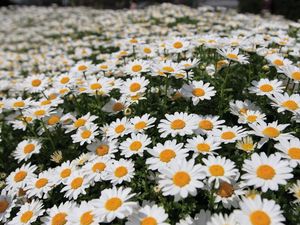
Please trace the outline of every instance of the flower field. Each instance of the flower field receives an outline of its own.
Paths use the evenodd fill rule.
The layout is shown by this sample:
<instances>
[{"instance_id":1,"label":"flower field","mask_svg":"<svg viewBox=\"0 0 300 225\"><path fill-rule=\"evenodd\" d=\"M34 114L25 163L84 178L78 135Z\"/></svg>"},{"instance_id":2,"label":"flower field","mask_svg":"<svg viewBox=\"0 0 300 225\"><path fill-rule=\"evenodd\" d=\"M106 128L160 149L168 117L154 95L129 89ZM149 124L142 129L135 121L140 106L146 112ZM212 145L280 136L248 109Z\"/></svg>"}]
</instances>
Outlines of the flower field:
<instances>
[{"instance_id":1,"label":"flower field","mask_svg":"<svg viewBox=\"0 0 300 225\"><path fill-rule=\"evenodd\" d=\"M0 8L0 186L0 224L15 225L96 225L100 224L129 225L300 225L300 23L269 15L265 17L241 14L233 10L204 7L194 9L183 6L164 4L137 10L103 10L87 8L29 7Z\"/></svg>"}]
</instances>

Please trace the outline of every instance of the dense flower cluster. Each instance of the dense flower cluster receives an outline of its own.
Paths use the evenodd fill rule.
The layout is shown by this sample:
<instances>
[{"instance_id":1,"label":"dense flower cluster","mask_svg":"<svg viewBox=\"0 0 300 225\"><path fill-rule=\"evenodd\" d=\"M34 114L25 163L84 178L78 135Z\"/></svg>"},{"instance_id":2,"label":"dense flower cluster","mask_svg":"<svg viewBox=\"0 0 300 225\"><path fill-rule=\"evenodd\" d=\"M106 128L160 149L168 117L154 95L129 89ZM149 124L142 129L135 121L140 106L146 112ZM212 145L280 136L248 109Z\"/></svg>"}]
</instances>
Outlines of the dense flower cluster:
<instances>
[{"instance_id":1,"label":"dense flower cluster","mask_svg":"<svg viewBox=\"0 0 300 225\"><path fill-rule=\"evenodd\" d=\"M0 223L11 225L43 224L48 225L86 225L109 224L146 225L275 225L300 223L300 138L300 41L300 24L273 16L262 17L251 15L243 15L231 10L207 8L191 9L187 7L166 4L141 10L122 11L100 10L85 8L0 8L0 122L1 126L0 161L1 176Z\"/></svg>"}]
</instances>

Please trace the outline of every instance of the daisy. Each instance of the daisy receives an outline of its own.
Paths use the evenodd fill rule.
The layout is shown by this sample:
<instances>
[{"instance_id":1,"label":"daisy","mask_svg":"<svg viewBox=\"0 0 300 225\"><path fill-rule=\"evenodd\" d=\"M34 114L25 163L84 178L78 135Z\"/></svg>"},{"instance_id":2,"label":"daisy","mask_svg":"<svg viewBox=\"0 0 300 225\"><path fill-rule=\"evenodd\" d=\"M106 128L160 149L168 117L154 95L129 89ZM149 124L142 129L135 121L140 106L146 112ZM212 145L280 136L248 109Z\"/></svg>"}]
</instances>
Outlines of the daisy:
<instances>
[{"instance_id":1,"label":"daisy","mask_svg":"<svg viewBox=\"0 0 300 225\"><path fill-rule=\"evenodd\" d=\"M28 225L33 223L44 213L43 206L42 202L36 200L32 200L30 203L26 203L23 205L22 205L20 209L17 213L16 217L13 218L12 221L9 222L8 225Z\"/></svg>"},{"instance_id":2,"label":"daisy","mask_svg":"<svg viewBox=\"0 0 300 225\"><path fill-rule=\"evenodd\" d=\"M159 205L153 204L155 205L146 205L142 207L136 212L132 214L132 215L128 217L128 221L124 224L127 225L153 225L151 224L160 225L168 225L168 223L166 223L167 218L168 220L168 215L165 211L163 207L157 206Z\"/></svg>"},{"instance_id":3,"label":"daisy","mask_svg":"<svg viewBox=\"0 0 300 225\"><path fill-rule=\"evenodd\" d=\"M293 62L288 59L285 59L285 58L277 54L270 54L265 57L266 59L270 64L270 65L274 66L279 69L283 68L285 66L293 64L291 63Z\"/></svg>"},{"instance_id":4,"label":"daisy","mask_svg":"<svg viewBox=\"0 0 300 225\"><path fill-rule=\"evenodd\" d=\"M275 121L271 123L267 123L263 121L258 121L257 123L253 124L249 124L249 125L253 130L252 132L248 132L253 134L255 134L254 135L262 137L261 141L259 142L258 147L259 148L265 144L269 139L273 139L273 140L277 141L283 137L288 137L291 135L288 133L282 133L282 132L285 128L289 126L289 124L278 124L278 121Z\"/></svg>"},{"instance_id":5,"label":"daisy","mask_svg":"<svg viewBox=\"0 0 300 225\"><path fill-rule=\"evenodd\" d=\"M99 117L90 114L90 112L89 111L86 115L82 116L77 119L74 116L70 115L66 115L60 119L63 121L65 120L71 121L69 120L73 121L73 123L69 125L67 124L65 125L66 131L64 132L68 133L81 127L83 127L87 125L89 125L97 119Z\"/></svg>"},{"instance_id":6,"label":"daisy","mask_svg":"<svg viewBox=\"0 0 300 225\"><path fill-rule=\"evenodd\" d=\"M118 100L112 98L102 107L102 111L107 112L111 115L113 115L125 110L129 105L130 104L122 99Z\"/></svg>"},{"instance_id":7,"label":"daisy","mask_svg":"<svg viewBox=\"0 0 300 225\"><path fill-rule=\"evenodd\" d=\"M239 174L238 169L235 168L235 163L232 161L224 157L218 156L216 157L212 155L209 155L207 159L203 157L204 169L205 173L208 178L208 184L212 184L212 182L215 182L214 187L218 188L220 184L220 182L224 182L231 183L231 180L235 180L235 179Z\"/></svg>"},{"instance_id":8,"label":"daisy","mask_svg":"<svg viewBox=\"0 0 300 225\"><path fill-rule=\"evenodd\" d=\"M273 146L277 149L281 151L281 156L289 160L291 167L297 167L297 165L300 165L300 141L298 138L294 137L290 139L283 138L279 139L279 143L277 143Z\"/></svg>"},{"instance_id":9,"label":"daisy","mask_svg":"<svg viewBox=\"0 0 300 225\"><path fill-rule=\"evenodd\" d=\"M73 143L77 143L80 142L80 145L84 145L82 144L87 143L89 144L94 141L96 135L97 136L99 134L98 127L96 124L92 124L92 123L86 126L82 127L81 127L77 130L76 134L71 135L72 139L73 139Z\"/></svg>"},{"instance_id":10,"label":"daisy","mask_svg":"<svg viewBox=\"0 0 300 225\"><path fill-rule=\"evenodd\" d=\"M198 127L195 131L196 134L200 134L203 135L208 133L222 126L222 124L226 121L224 120L219 120L219 116L207 115L205 116L199 115L197 119L198 120L197 125L198 123Z\"/></svg>"},{"instance_id":11,"label":"daisy","mask_svg":"<svg viewBox=\"0 0 300 225\"><path fill-rule=\"evenodd\" d=\"M218 49L217 52L221 55L227 59L231 61L235 61L240 63L243 64L247 64L249 63L248 58L247 56L239 54L239 48L232 49L233 48L226 48Z\"/></svg>"},{"instance_id":12,"label":"daisy","mask_svg":"<svg viewBox=\"0 0 300 225\"><path fill-rule=\"evenodd\" d=\"M156 51L157 51L155 47L156 46L148 45L141 45L139 49L140 49L140 52L141 56L144 56L152 58L152 57L156 56Z\"/></svg>"},{"instance_id":13,"label":"daisy","mask_svg":"<svg viewBox=\"0 0 300 225\"><path fill-rule=\"evenodd\" d=\"M284 225L284 223L285 219L283 215L279 205L278 206L274 200L271 200L263 199L259 196L256 197L252 199L250 198L244 198L240 203L240 210L236 210L234 213L235 216L238 221L243 221L243 224L248 225Z\"/></svg>"},{"instance_id":14,"label":"daisy","mask_svg":"<svg viewBox=\"0 0 300 225\"><path fill-rule=\"evenodd\" d=\"M226 215L228 214L223 214L219 213L221 214L213 214L210 219L211 220L207 222L207 225L237 225L239 224L234 215L235 214Z\"/></svg>"},{"instance_id":15,"label":"daisy","mask_svg":"<svg viewBox=\"0 0 300 225\"><path fill-rule=\"evenodd\" d=\"M188 151L187 149L183 149L183 143L178 143L178 145L176 140L169 140L164 143L165 144L157 143L157 145L152 148L147 149L148 153L152 156L146 160L146 164L149 165L149 169L152 170L159 170L165 167L171 162L176 159L183 159L187 157L188 155Z\"/></svg>"},{"instance_id":16,"label":"daisy","mask_svg":"<svg viewBox=\"0 0 300 225\"><path fill-rule=\"evenodd\" d=\"M210 86L210 83L205 83L202 81L192 81L192 82L188 84L184 84L181 90L181 91L183 95L184 96L188 98L192 98L193 104L194 105L196 105L200 102L198 101L209 100L211 99L211 97L215 96L216 92L213 87Z\"/></svg>"},{"instance_id":17,"label":"daisy","mask_svg":"<svg viewBox=\"0 0 300 225\"><path fill-rule=\"evenodd\" d=\"M185 147L187 150L192 151L198 154L204 154L204 155L208 154L212 154L216 153L214 151L221 148L220 145L221 143L216 140L215 139L213 136L209 135L208 134L207 138L203 138L201 135L191 138L193 139L188 139L186 144Z\"/></svg>"},{"instance_id":18,"label":"daisy","mask_svg":"<svg viewBox=\"0 0 300 225\"><path fill-rule=\"evenodd\" d=\"M47 210L47 216L46 216L41 219L44 225L65 225L67 224L69 215L71 215L71 213L74 207L74 203L70 202L66 201L68 202L62 203L58 206L54 205L52 208L48 209Z\"/></svg>"},{"instance_id":19,"label":"daisy","mask_svg":"<svg viewBox=\"0 0 300 225\"><path fill-rule=\"evenodd\" d=\"M90 95L108 95L109 93L112 89L111 83L112 81L111 79L106 77L102 77L98 79L96 77L92 77L92 78L87 79L86 84L84 87L85 89L84 93L88 93Z\"/></svg>"},{"instance_id":20,"label":"daisy","mask_svg":"<svg viewBox=\"0 0 300 225\"><path fill-rule=\"evenodd\" d=\"M7 109L20 110L30 107L33 103L33 102L30 98L24 99L21 98L21 97L17 97L19 98L7 99L3 101L4 107L5 108Z\"/></svg>"},{"instance_id":21,"label":"daisy","mask_svg":"<svg viewBox=\"0 0 300 225\"><path fill-rule=\"evenodd\" d=\"M268 157L264 152L259 154L255 153L251 155L251 159L245 159L242 170L246 172L241 178L245 181L246 185L250 186L254 186L256 188L261 188L263 192L265 192L270 189L270 190L277 191L279 185L283 185L287 184L287 180L293 177L292 173L293 169L289 166L289 162L282 159L279 153L269 155Z\"/></svg>"},{"instance_id":22,"label":"daisy","mask_svg":"<svg viewBox=\"0 0 300 225\"><path fill-rule=\"evenodd\" d=\"M21 162L22 160L27 161L33 154L37 154L39 153L42 146L40 142L36 140L24 140L18 144L15 151L13 152L14 158L18 160L18 162Z\"/></svg>"},{"instance_id":23,"label":"daisy","mask_svg":"<svg viewBox=\"0 0 300 225\"><path fill-rule=\"evenodd\" d=\"M190 43L186 39L178 37L175 37L168 41L167 41L166 45L166 49L171 53L180 53L184 51L188 50Z\"/></svg>"},{"instance_id":24,"label":"daisy","mask_svg":"<svg viewBox=\"0 0 300 225\"><path fill-rule=\"evenodd\" d=\"M6 185L7 190L11 193L14 193L26 187L31 178L35 177L35 175L34 173L37 168L35 165L31 165L30 163L28 164L24 164L13 172L6 178L6 182L7 186Z\"/></svg>"},{"instance_id":25,"label":"daisy","mask_svg":"<svg viewBox=\"0 0 300 225\"><path fill-rule=\"evenodd\" d=\"M289 192L293 194L296 199L295 201L294 199L294 203L299 204L300 202L300 180L296 180L298 181L292 185L289 189Z\"/></svg>"},{"instance_id":26,"label":"daisy","mask_svg":"<svg viewBox=\"0 0 300 225\"><path fill-rule=\"evenodd\" d=\"M243 124L254 123L260 120L264 120L266 119L266 115L260 111L247 110L247 111L239 116L238 123Z\"/></svg>"},{"instance_id":27,"label":"daisy","mask_svg":"<svg viewBox=\"0 0 300 225\"><path fill-rule=\"evenodd\" d=\"M33 75L26 78L24 82L25 88L25 89L31 93L35 93L40 92L44 90L48 84L48 81L44 74L40 74L42 75Z\"/></svg>"},{"instance_id":28,"label":"daisy","mask_svg":"<svg viewBox=\"0 0 300 225\"><path fill-rule=\"evenodd\" d=\"M141 74L142 73L149 71L149 66L148 62L144 60L139 59L129 62L124 68L124 72L127 74L136 76Z\"/></svg>"},{"instance_id":29,"label":"daisy","mask_svg":"<svg viewBox=\"0 0 300 225\"><path fill-rule=\"evenodd\" d=\"M103 157L96 157L92 160L91 161L86 163L82 168L83 173L89 178L87 179L94 182L98 182L104 179L105 179L106 175L107 169L111 160L109 157L105 156Z\"/></svg>"},{"instance_id":30,"label":"daisy","mask_svg":"<svg viewBox=\"0 0 300 225\"><path fill-rule=\"evenodd\" d=\"M177 63L175 63L169 60L165 60L167 61L160 61L156 64L153 65L152 70L152 75L155 76L166 76L170 74L172 75L180 73L185 73L183 69L184 69L183 66Z\"/></svg>"},{"instance_id":31,"label":"daisy","mask_svg":"<svg viewBox=\"0 0 300 225\"><path fill-rule=\"evenodd\" d=\"M95 154L100 157L104 156L108 156L108 157L112 158L116 157L113 155L118 151L117 146L118 148L118 143L116 139L109 140L105 139L99 140L100 139L95 139L95 141L87 146L87 149L91 152Z\"/></svg>"},{"instance_id":32,"label":"daisy","mask_svg":"<svg viewBox=\"0 0 300 225\"><path fill-rule=\"evenodd\" d=\"M101 191L101 195L99 199L93 201L93 204L97 211L97 215L100 217L101 221L111 222L112 221L116 218L123 219L128 216L132 214L137 205L138 204L132 201L128 201L136 194L131 194L131 188L127 188L123 189L123 187L118 188L114 187L110 189L105 189Z\"/></svg>"},{"instance_id":33,"label":"daisy","mask_svg":"<svg viewBox=\"0 0 300 225\"><path fill-rule=\"evenodd\" d=\"M205 174L200 164L195 164L194 160L187 161L184 159L179 160L174 160L166 167L161 169L159 177L160 178L159 182L159 186L162 190L163 196L167 196L171 195L175 197L175 201L178 201L179 199L186 198L189 194L193 196L197 195L197 189L204 187L202 181L205 177Z\"/></svg>"},{"instance_id":34,"label":"daisy","mask_svg":"<svg viewBox=\"0 0 300 225\"><path fill-rule=\"evenodd\" d=\"M10 217L11 210L15 207L16 203L16 199L14 199L14 198L3 191L2 190L0 197L0 222L1 222L5 223Z\"/></svg>"},{"instance_id":35,"label":"daisy","mask_svg":"<svg viewBox=\"0 0 300 225\"><path fill-rule=\"evenodd\" d=\"M274 94L274 96L269 98L274 102L270 104L278 109L277 110L280 114L280 112L289 111L293 113L300 113L300 96L299 94L295 94L289 95L289 94L285 92L284 94Z\"/></svg>"},{"instance_id":36,"label":"daisy","mask_svg":"<svg viewBox=\"0 0 300 225\"><path fill-rule=\"evenodd\" d=\"M75 80L74 76L71 75L67 73L63 74L62 74L57 77L56 78L55 82L55 86L65 87L68 86L66 87L71 87L75 84Z\"/></svg>"},{"instance_id":37,"label":"daisy","mask_svg":"<svg viewBox=\"0 0 300 225\"><path fill-rule=\"evenodd\" d=\"M233 208L238 208L240 200L241 200L240 197L241 196L245 194L245 192L242 188L242 184L241 183L237 183L234 181L230 182L232 183L222 182L221 182L219 187L214 195L215 197L215 203L217 203L221 202L224 208L231 209L229 208L235 207Z\"/></svg>"},{"instance_id":38,"label":"daisy","mask_svg":"<svg viewBox=\"0 0 300 225\"><path fill-rule=\"evenodd\" d=\"M142 117L136 116L130 119L130 123L129 128L131 130L135 133L143 132L148 129L154 126L154 122L156 121L156 118L150 116L150 114L145 114L141 116Z\"/></svg>"},{"instance_id":39,"label":"daisy","mask_svg":"<svg viewBox=\"0 0 300 225\"><path fill-rule=\"evenodd\" d=\"M251 110L255 111L260 110L255 104L248 100L243 101L237 100L235 101L230 101L230 112L234 115L239 116L245 113L249 110Z\"/></svg>"},{"instance_id":40,"label":"daisy","mask_svg":"<svg viewBox=\"0 0 300 225\"><path fill-rule=\"evenodd\" d=\"M270 80L267 78L263 78L258 81L252 81L251 83L253 86L249 88L249 92L252 93L253 93L259 96L268 96L283 92L283 88L284 88L282 81L277 80L279 79Z\"/></svg>"},{"instance_id":41,"label":"daisy","mask_svg":"<svg viewBox=\"0 0 300 225\"><path fill-rule=\"evenodd\" d=\"M237 141L236 148L240 150L242 150L249 153L253 152L257 145L257 143L253 141L252 137L251 136L247 136L241 139L242 140Z\"/></svg>"},{"instance_id":42,"label":"daisy","mask_svg":"<svg viewBox=\"0 0 300 225\"><path fill-rule=\"evenodd\" d=\"M293 65L287 65L283 67L282 67L280 71L281 72L282 72L288 77L294 80L293 81L293 82L298 83L300 82L300 68Z\"/></svg>"},{"instance_id":43,"label":"daisy","mask_svg":"<svg viewBox=\"0 0 300 225\"><path fill-rule=\"evenodd\" d=\"M56 185L56 180L52 170L48 170L50 171L45 171L40 173L38 176L38 177L31 178L26 188L25 188L29 198L33 197L34 196L40 198L45 198L45 200L48 196L48 192Z\"/></svg>"},{"instance_id":44,"label":"daisy","mask_svg":"<svg viewBox=\"0 0 300 225\"><path fill-rule=\"evenodd\" d=\"M101 63L97 65L96 64L96 69L105 73L106 72L112 71L115 70L117 61L115 60L108 60L106 61Z\"/></svg>"},{"instance_id":45,"label":"daisy","mask_svg":"<svg viewBox=\"0 0 300 225\"><path fill-rule=\"evenodd\" d=\"M221 129L217 129L213 131L212 135L217 139L222 142L226 144L229 143L233 143L242 138L246 136L247 136L247 131L241 127L237 126L230 127L228 126L223 126L219 128Z\"/></svg>"},{"instance_id":46,"label":"daisy","mask_svg":"<svg viewBox=\"0 0 300 225\"><path fill-rule=\"evenodd\" d=\"M97 225L101 222L99 218L96 210L92 202L81 201L80 206L76 207L73 208L72 213L69 214L67 218L68 220L68 224L88 225Z\"/></svg>"},{"instance_id":47,"label":"daisy","mask_svg":"<svg viewBox=\"0 0 300 225\"><path fill-rule=\"evenodd\" d=\"M118 118L115 122L113 122L109 125L106 135L111 139L115 138L122 137L130 132L129 127L129 122L127 118L125 117L124 117L121 119Z\"/></svg>"},{"instance_id":48,"label":"daisy","mask_svg":"<svg viewBox=\"0 0 300 225\"><path fill-rule=\"evenodd\" d=\"M186 60L182 60L180 63L184 68L185 70L189 70L197 66L200 62L199 60L195 58L193 59L190 58Z\"/></svg>"},{"instance_id":49,"label":"daisy","mask_svg":"<svg viewBox=\"0 0 300 225\"><path fill-rule=\"evenodd\" d=\"M149 147L147 147L150 143L151 145L151 140L147 135L143 134L136 134L132 133L130 138L128 138L123 142L121 143L119 147L121 151L121 155L124 155L125 158L129 158L133 155L136 155L143 156L143 152Z\"/></svg>"},{"instance_id":50,"label":"daisy","mask_svg":"<svg viewBox=\"0 0 300 225\"><path fill-rule=\"evenodd\" d=\"M133 161L129 160L121 159L118 161L115 160L108 166L107 171L107 175L106 179L111 181L112 185L113 183L114 185L123 183L125 181L130 182L133 177L135 174L135 170Z\"/></svg>"},{"instance_id":51,"label":"daisy","mask_svg":"<svg viewBox=\"0 0 300 225\"><path fill-rule=\"evenodd\" d=\"M24 111L24 116L29 117L31 117L33 119L38 119L40 120L48 116L53 113L52 111L53 109L49 106L36 106L38 107L33 107L29 108Z\"/></svg>"},{"instance_id":52,"label":"daisy","mask_svg":"<svg viewBox=\"0 0 300 225\"><path fill-rule=\"evenodd\" d=\"M63 183L75 172L75 168L76 169L74 164L69 161L62 163L60 166L55 168L58 179L58 183Z\"/></svg>"},{"instance_id":53,"label":"daisy","mask_svg":"<svg viewBox=\"0 0 300 225\"><path fill-rule=\"evenodd\" d=\"M196 116L192 114L188 114L184 112L175 112L175 114L171 115L172 114L167 114L165 115L166 119L162 119L159 124L158 127L160 134L161 132L161 137L166 138L169 134L173 137L177 136L178 135L182 136L189 135L193 134L193 130L197 128L197 118Z\"/></svg>"},{"instance_id":54,"label":"daisy","mask_svg":"<svg viewBox=\"0 0 300 225\"><path fill-rule=\"evenodd\" d=\"M127 96L134 96L140 93L142 93L146 91L147 86L149 83L149 81L143 77L138 76L130 79L128 79L124 82L122 87L120 90L121 93Z\"/></svg>"},{"instance_id":55,"label":"daisy","mask_svg":"<svg viewBox=\"0 0 300 225\"><path fill-rule=\"evenodd\" d=\"M86 194L85 188L86 190L90 185L90 180L84 175L82 171L77 171L79 170L75 171L67 178L67 179L64 185L65 185L61 190L61 192L66 192L64 196L67 198L76 200L80 194Z\"/></svg>"},{"instance_id":56,"label":"daisy","mask_svg":"<svg viewBox=\"0 0 300 225\"><path fill-rule=\"evenodd\" d=\"M93 64L91 63L93 62L87 61L80 61L82 62L78 62L71 70L71 72L77 75L80 74L78 75L85 74L89 74L93 72L94 70L95 69Z\"/></svg>"}]
</instances>

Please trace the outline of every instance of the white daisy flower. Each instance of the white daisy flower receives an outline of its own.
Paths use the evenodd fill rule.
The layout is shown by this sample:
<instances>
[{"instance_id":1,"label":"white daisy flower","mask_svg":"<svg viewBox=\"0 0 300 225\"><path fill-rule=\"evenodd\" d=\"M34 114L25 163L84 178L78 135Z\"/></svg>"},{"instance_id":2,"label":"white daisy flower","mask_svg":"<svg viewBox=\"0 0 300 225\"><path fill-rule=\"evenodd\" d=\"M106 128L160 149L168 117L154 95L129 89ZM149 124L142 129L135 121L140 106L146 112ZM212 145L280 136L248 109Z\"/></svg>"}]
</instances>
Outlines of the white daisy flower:
<instances>
[{"instance_id":1,"label":"white daisy flower","mask_svg":"<svg viewBox=\"0 0 300 225\"><path fill-rule=\"evenodd\" d=\"M27 161L33 154L37 154L39 153L42 146L40 142L36 140L24 140L18 144L15 151L13 152L14 158L18 160L18 162L21 162L22 160Z\"/></svg>"},{"instance_id":2,"label":"white daisy flower","mask_svg":"<svg viewBox=\"0 0 300 225\"><path fill-rule=\"evenodd\" d=\"M116 157L114 155L117 151L118 153L118 143L117 139L108 140L106 139L98 140L100 139L95 139L95 141L87 146L87 149L91 152L95 154L100 157L105 156L112 158Z\"/></svg>"},{"instance_id":3,"label":"white daisy flower","mask_svg":"<svg viewBox=\"0 0 300 225\"><path fill-rule=\"evenodd\" d=\"M216 153L214 151L221 148L221 145L220 147L221 142L217 141L213 136L209 135L208 134L207 138L203 138L201 135L191 138L193 139L188 139L186 144L185 147L187 150L192 151L198 154L204 154L204 155L208 154L212 154Z\"/></svg>"},{"instance_id":4,"label":"white daisy flower","mask_svg":"<svg viewBox=\"0 0 300 225\"><path fill-rule=\"evenodd\" d=\"M287 184L287 180L293 177L292 171L294 170L289 166L289 162L286 160L282 160L281 156L278 153L267 156L264 152L259 154L255 153L251 155L251 159L245 159L242 170L246 172L241 178L245 180L245 184L249 186L253 186L256 188L261 188L263 192L270 190L277 191L279 186L279 185L283 185Z\"/></svg>"},{"instance_id":5,"label":"white daisy flower","mask_svg":"<svg viewBox=\"0 0 300 225\"><path fill-rule=\"evenodd\" d=\"M62 203L58 206L55 205L51 208L47 209L47 216L46 216L41 219L44 225L63 225L67 224L68 220L68 216L72 214L71 213L73 209L75 204L72 202L66 201L68 202Z\"/></svg>"},{"instance_id":6,"label":"white daisy flower","mask_svg":"<svg viewBox=\"0 0 300 225\"><path fill-rule=\"evenodd\" d=\"M253 93L259 96L268 96L283 92L283 88L284 88L282 81L277 80L279 79L270 80L267 78L263 78L258 81L252 81L251 83L253 86L249 88L249 92L252 93Z\"/></svg>"},{"instance_id":7,"label":"white daisy flower","mask_svg":"<svg viewBox=\"0 0 300 225\"><path fill-rule=\"evenodd\" d=\"M99 134L98 127L96 124L90 123L92 124L87 125L83 127L81 127L77 130L76 134L71 135L72 139L73 139L73 143L77 143L80 142L80 145L84 145L82 144L87 143L89 144L95 140L95 136L96 136Z\"/></svg>"},{"instance_id":8,"label":"white daisy flower","mask_svg":"<svg viewBox=\"0 0 300 225\"><path fill-rule=\"evenodd\" d=\"M124 142L120 143L119 149L121 150L121 155L124 155L125 158L129 158L134 155L136 155L143 156L143 152L148 149L149 144L151 144L151 140L147 135L143 134L136 134L132 133L130 138L127 138Z\"/></svg>"},{"instance_id":9,"label":"white daisy flower","mask_svg":"<svg viewBox=\"0 0 300 225\"><path fill-rule=\"evenodd\" d=\"M135 174L135 170L133 161L131 160L120 159L119 161L114 160L110 165L108 165L107 171L107 175L106 179L111 181L112 185L113 183L114 185L123 183L125 181L130 182L133 177Z\"/></svg>"},{"instance_id":10,"label":"white daisy flower","mask_svg":"<svg viewBox=\"0 0 300 225\"><path fill-rule=\"evenodd\" d=\"M294 137L290 139L284 138L279 139L279 143L277 143L273 146L277 149L281 151L281 156L289 160L291 166L293 167L297 167L297 165L300 165L300 141L298 138Z\"/></svg>"}]
</instances>

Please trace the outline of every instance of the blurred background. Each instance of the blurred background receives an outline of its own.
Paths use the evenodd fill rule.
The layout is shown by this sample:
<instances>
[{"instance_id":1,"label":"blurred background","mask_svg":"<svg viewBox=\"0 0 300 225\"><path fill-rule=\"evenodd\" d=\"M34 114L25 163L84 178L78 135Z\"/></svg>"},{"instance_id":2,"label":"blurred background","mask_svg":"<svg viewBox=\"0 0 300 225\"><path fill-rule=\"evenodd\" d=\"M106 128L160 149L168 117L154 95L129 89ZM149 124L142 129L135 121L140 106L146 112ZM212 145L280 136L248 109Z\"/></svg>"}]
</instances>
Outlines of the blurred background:
<instances>
[{"instance_id":1,"label":"blurred background","mask_svg":"<svg viewBox=\"0 0 300 225\"><path fill-rule=\"evenodd\" d=\"M0 6L15 5L30 5L47 6L55 4L61 6L86 6L100 8L112 9L116 9L129 8L127 9L143 8L153 4L157 4L165 2L176 4L184 4L192 7L196 7L204 5L217 6L236 8L242 13L256 13L256 14L268 11L273 14L277 14L285 16L287 18L294 20L300 19L300 0L0 0Z\"/></svg>"}]
</instances>

